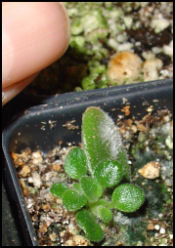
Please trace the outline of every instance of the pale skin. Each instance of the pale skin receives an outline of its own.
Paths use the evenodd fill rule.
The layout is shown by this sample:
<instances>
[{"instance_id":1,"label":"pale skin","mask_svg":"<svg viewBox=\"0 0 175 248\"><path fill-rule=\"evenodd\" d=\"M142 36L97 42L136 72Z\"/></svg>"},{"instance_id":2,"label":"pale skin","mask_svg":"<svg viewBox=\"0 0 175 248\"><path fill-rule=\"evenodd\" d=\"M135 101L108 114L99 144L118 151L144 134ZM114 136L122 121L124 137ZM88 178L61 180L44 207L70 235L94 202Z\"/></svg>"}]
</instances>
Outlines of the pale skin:
<instances>
[{"instance_id":1,"label":"pale skin","mask_svg":"<svg viewBox=\"0 0 175 248\"><path fill-rule=\"evenodd\" d=\"M65 9L63 3L59 2L3 2L2 5L2 105L4 105L22 91L36 76L39 72L60 58L64 53L68 47L70 36L70 27L68 17Z\"/></svg>"}]
</instances>

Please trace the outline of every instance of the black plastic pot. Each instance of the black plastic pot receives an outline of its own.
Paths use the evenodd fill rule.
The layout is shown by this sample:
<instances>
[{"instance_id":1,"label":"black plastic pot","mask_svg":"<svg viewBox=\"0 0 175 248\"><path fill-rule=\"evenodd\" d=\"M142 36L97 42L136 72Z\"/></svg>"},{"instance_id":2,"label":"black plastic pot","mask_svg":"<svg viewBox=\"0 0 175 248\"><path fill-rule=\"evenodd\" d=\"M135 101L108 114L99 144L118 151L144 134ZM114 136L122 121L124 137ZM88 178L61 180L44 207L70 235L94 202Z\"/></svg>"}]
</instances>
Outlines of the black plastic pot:
<instances>
[{"instance_id":1,"label":"black plastic pot","mask_svg":"<svg viewBox=\"0 0 175 248\"><path fill-rule=\"evenodd\" d=\"M18 152L22 149L29 147L34 150L38 148L45 152L48 151L57 145L58 140L62 140L64 145L71 140L76 143L80 142L80 137L81 119L83 111L89 106L99 106L108 113L116 121L118 114L122 114L121 107L129 103L131 107L131 115L139 119L147 113L146 108L151 105L153 105L155 110L164 108L168 108L172 112L173 104L173 79L168 79L153 82L136 84L123 86L77 93L68 93L52 97L42 102L42 104L27 108L19 114L12 116L8 121L9 124L5 123L5 127L2 134L2 143L5 163L4 168L5 176L5 180L12 204L16 210L16 216L17 220L20 224L22 234L26 245L38 245L34 229L31 222L29 214L25 206L25 203L12 160L10 156L10 152ZM79 126L79 128L75 130L69 130L62 125L71 120L75 120L74 124ZM11 113L7 108L3 115L4 120L8 115L8 111Z\"/></svg>"}]
</instances>

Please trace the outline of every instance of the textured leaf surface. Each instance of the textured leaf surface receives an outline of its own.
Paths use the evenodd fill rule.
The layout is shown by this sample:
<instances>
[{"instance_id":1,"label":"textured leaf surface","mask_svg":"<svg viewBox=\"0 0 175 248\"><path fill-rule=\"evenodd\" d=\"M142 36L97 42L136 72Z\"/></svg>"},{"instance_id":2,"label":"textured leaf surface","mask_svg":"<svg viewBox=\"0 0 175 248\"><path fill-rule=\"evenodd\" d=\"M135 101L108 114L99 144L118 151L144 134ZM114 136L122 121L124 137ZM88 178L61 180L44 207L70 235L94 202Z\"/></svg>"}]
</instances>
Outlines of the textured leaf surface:
<instances>
[{"instance_id":1,"label":"textured leaf surface","mask_svg":"<svg viewBox=\"0 0 175 248\"><path fill-rule=\"evenodd\" d=\"M77 147L73 147L69 152L66 157L64 165L64 168L66 172L69 176L70 178L75 179L79 179L81 176L86 175L87 169L87 165L86 156L84 152L81 148Z\"/></svg>"},{"instance_id":2,"label":"textured leaf surface","mask_svg":"<svg viewBox=\"0 0 175 248\"><path fill-rule=\"evenodd\" d=\"M118 210L125 212L133 212L140 208L144 201L144 193L142 189L135 185L129 184L120 184L114 191L112 197L114 205Z\"/></svg>"},{"instance_id":3,"label":"textured leaf surface","mask_svg":"<svg viewBox=\"0 0 175 248\"><path fill-rule=\"evenodd\" d=\"M50 191L51 193L56 196L62 198L63 195L66 190L68 189L67 186L61 183L55 183L51 186Z\"/></svg>"},{"instance_id":4,"label":"textured leaf surface","mask_svg":"<svg viewBox=\"0 0 175 248\"><path fill-rule=\"evenodd\" d=\"M89 202L93 202L97 201L102 194L103 193L101 185L99 184L95 178L89 177L82 177L80 181L80 183L82 190L84 194L88 200Z\"/></svg>"},{"instance_id":5,"label":"textured leaf surface","mask_svg":"<svg viewBox=\"0 0 175 248\"><path fill-rule=\"evenodd\" d=\"M111 210L103 206L99 206L98 208L99 216L102 221L107 224L108 223L112 220L112 214Z\"/></svg>"},{"instance_id":6,"label":"textured leaf surface","mask_svg":"<svg viewBox=\"0 0 175 248\"><path fill-rule=\"evenodd\" d=\"M80 209L85 205L87 201L85 197L84 196L79 194L75 191L71 190L66 190L63 195L62 201L63 199L63 204L67 209L67 210L71 211L75 211Z\"/></svg>"},{"instance_id":7,"label":"textured leaf surface","mask_svg":"<svg viewBox=\"0 0 175 248\"><path fill-rule=\"evenodd\" d=\"M82 140L84 148L87 158L89 172L93 175L96 167L99 162L107 159L116 160L119 149L121 147L122 143L120 133L112 119L108 116L109 115L100 109L101 108L95 107L90 107L88 108L87 108L83 115L82 122Z\"/></svg>"},{"instance_id":8,"label":"textured leaf surface","mask_svg":"<svg viewBox=\"0 0 175 248\"><path fill-rule=\"evenodd\" d=\"M112 213L110 209L106 206L105 207L106 203L105 202L101 202L101 200L99 200L98 203L93 205L90 209L93 214L99 218L105 223L107 224L108 223L112 220Z\"/></svg>"},{"instance_id":9,"label":"textured leaf surface","mask_svg":"<svg viewBox=\"0 0 175 248\"><path fill-rule=\"evenodd\" d=\"M112 187L116 185L121 181L123 173L122 172L122 165L117 162L113 160L106 160L100 163L99 163L95 170L94 175L97 179L100 184L101 184L103 188Z\"/></svg>"},{"instance_id":10,"label":"textured leaf surface","mask_svg":"<svg viewBox=\"0 0 175 248\"><path fill-rule=\"evenodd\" d=\"M77 223L81 229L85 232L87 238L92 241L97 242L101 241L103 238L103 232L100 226L95 220L94 216L93 216L86 210L81 210L81 211L77 213L76 218Z\"/></svg>"}]
</instances>

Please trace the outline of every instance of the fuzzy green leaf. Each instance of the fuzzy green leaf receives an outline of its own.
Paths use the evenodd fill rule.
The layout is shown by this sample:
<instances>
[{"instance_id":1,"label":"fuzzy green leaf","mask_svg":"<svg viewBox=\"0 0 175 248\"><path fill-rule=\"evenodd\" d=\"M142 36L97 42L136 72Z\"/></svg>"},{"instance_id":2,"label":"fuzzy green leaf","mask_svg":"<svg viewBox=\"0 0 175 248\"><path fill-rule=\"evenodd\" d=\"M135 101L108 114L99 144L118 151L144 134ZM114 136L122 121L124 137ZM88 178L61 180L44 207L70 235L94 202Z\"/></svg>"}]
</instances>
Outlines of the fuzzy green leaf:
<instances>
[{"instance_id":1,"label":"fuzzy green leaf","mask_svg":"<svg viewBox=\"0 0 175 248\"><path fill-rule=\"evenodd\" d=\"M103 238L103 232L100 226L95 220L94 216L93 216L86 210L81 210L81 211L77 213L76 218L77 223L81 229L85 232L87 238L92 241L97 242L101 241Z\"/></svg>"},{"instance_id":2,"label":"fuzzy green leaf","mask_svg":"<svg viewBox=\"0 0 175 248\"><path fill-rule=\"evenodd\" d=\"M130 184L126 183L128 184L122 184L117 187L114 191L112 197L114 205L114 207L121 211L126 212L134 212L138 209L140 208L144 201L144 194L143 190L139 187L135 185Z\"/></svg>"},{"instance_id":3,"label":"fuzzy green leaf","mask_svg":"<svg viewBox=\"0 0 175 248\"><path fill-rule=\"evenodd\" d=\"M73 147L69 152L66 157L64 165L64 168L69 177L73 179L79 179L81 176L86 175L87 169L86 163L87 164L86 160L86 156L84 152L81 148L77 147Z\"/></svg>"},{"instance_id":4,"label":"fuzzy green leaf","mask_svg":"<svg viewBox=\"0 0 175 248\"><path fill-rule=\"evenodd\" d=\"M107 224L108 223L112 220L112 213L109 208L103 205L103 201L101 205L99 204L95 205L92 207L90 209L93 214L99 218L105 223Z\"/></svg>"},{"instance_id":5,"label":"fuzzy green leaf","mask_svg":"<svg viewBox=\"0 0 175 248\"><path fill-rule=\"evenodd\" d=\"M78 194L76 191L72 190L66 190L64 193L62 198L63 204L67 209L67 210L71 211L75 211L80 209L87 203L87 199L82 195Z\"/></svg>"},{"instance_id":6,"label":"fuzzy green leaf","mask_svg":"<svg viewBox=\"0 0 175 248\"><path fill-rule=\"evenodd\" d=\"M108 224L112 219L112 214L111 210L103 206L99 206L98 209L99 214L99 218L105 223Z\"/></svg>"},{"instance_id":7,"label":"fuzzy green leaf","mask_svg":"<svg viewBox=\"0 0 175 248\"><path fill-rule=\"evenodd\" d=\"M56 196L62 198L62 197L64 193L68 188L67 186L61 183L55 183L51 186L50 191L54 196Z\"/></svg>"},{"instance_id":8,"label":"fuzzy green leaf","mask_svg":"<svg viewBox=\"0 0 175 248\"><path fill-rule=\"evenodd\" d=\"M107 159L116 160L119 149L121 147L122 143L120 133L112 119L108 116L109 115L100 109L101 108L95 107L90 107L88 108L87 108L83 115L82 122L82 139L83 145L87 158L87 163L89 172L90 172L92 176L96 167L99 162Z\"/></svg>"},{"instance_id":9,"label":"fuzzy green leaf","mask_svg":"<svg viewBox=\"0 0 175 248\"><path fill-rule=\"evenodd\" d=\"M90 204L90 208L91 212L95 215L97 215L96 209L100 206L106 207L106 208L110 209L115 208L113 206L113 202L112 201L108 201L103 199L100 199L94 203Z\"/></svg>"},{"instance_id":10,"label":"fuzzy green leaf","mask_svg":"<svg viewBox=\"0 0 175 248\"><path fill-rule=\"evenodd\" d=\"M123 175L122 170L122 166L116 161L110 160L106 160L104 161L99 163L95 170L94 175L97 179L98 181L102 186L104 188L112 187L118 184L121 180Z\"/></svg>"},{"instance_id":11,"label":"fuzzy green leaf","mask_svg":"<svg viewBox=\"0 0 175 248\"><path fill-rule=\"evenodd\" d=\"M83 192L86 197L90 203L95 202L99 199L99 196L100 198L103 192L101 185L99 184L95 178L89 177L85 176L87 177L82 177L80 180L80 184Z\"/></svg>"}]
</instances>

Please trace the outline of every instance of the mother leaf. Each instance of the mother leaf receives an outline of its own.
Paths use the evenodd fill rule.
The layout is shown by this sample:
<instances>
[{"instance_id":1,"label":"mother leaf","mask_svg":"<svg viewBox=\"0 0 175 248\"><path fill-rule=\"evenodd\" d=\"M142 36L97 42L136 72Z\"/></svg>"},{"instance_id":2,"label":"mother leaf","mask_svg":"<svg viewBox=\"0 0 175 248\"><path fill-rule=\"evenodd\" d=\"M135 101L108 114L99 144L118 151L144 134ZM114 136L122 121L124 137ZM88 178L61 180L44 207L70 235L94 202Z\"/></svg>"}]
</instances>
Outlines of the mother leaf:
<instances>
[{"instance_id":1,"label":"mother leaf","mask_svg":"<svg viewBox=\"0 0 175 248\"><path fill-rule=\"evenodd\" d=\"M95 169L97 165L100 161L103 161L108 159L115 160L117 159L117 155L122 144L120 134L115 124L108 114L101 110L100 108L96 107L88 107L83 115L82 122L82 139L84 150L86 154L87 158L87 163L89 171L93 176Z\"/></svg>"}]
</instances>

